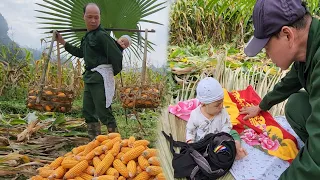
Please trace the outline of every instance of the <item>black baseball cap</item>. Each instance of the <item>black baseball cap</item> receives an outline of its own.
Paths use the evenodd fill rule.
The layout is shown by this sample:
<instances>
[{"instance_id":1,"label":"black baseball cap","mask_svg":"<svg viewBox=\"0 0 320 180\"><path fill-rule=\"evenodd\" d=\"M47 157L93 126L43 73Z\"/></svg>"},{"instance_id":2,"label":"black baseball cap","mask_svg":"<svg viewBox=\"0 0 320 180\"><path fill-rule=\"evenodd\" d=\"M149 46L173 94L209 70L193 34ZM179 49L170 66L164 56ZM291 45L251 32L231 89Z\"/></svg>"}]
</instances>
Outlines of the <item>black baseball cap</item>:
<instances>
[{"instance_id":1,"label":"black baseball cap","mask_svg":"<svg viewBox=\"0 0 320 180\"><path fill-rule=\"evenodd\" d=\"M244 50L245 54L250 57L256 56L265 46L268 42L271 37L276 33L280 31L283 26L290 25L300 19L305 15L307 11L301 0L257 0L257 1L254 7L253 13L254 35L250 40L246 46Z\"/></svg>"}]
</instances>

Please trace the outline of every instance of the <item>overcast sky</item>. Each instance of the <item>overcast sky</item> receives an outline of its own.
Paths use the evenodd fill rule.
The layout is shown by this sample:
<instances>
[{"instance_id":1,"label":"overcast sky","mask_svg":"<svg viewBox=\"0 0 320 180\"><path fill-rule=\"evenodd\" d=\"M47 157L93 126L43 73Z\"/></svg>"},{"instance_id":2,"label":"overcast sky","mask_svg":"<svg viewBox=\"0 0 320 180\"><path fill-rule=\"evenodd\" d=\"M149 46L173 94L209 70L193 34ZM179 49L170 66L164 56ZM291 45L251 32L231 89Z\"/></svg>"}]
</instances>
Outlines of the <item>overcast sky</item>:
<instances>
[{"instance_id":1,"label":"overcast sky","mask_svg":"<svg viewBox=\"0 0 320 180\"><path fill-rule=\"evenodd\" d=\"M39 2L44 2L41 0L0 0L0 12L4 17L7 21L9 28L9 37L14 41L24 47L30 47L36 49L40 49L41 47L40 39L44 37L43 30L37 29L37 28L41 27L36 23L40 20L34 17L40 14L33 10L42 8L34 3ZM161 66L165 64L167 56L166 50L167 50L168 35L169 13L170 0L166 2L168 7L144 19L152 20L164 24L163 26L153 24L141 23L142 29L148 28L149 29L155 29L156 33L148 33L148 39L156 44L155 51L148 55L148 61L152 62L153 65L157 66ZM157 0L160 2L164 2L164 0Z\"/></svg>"}]
</instances>

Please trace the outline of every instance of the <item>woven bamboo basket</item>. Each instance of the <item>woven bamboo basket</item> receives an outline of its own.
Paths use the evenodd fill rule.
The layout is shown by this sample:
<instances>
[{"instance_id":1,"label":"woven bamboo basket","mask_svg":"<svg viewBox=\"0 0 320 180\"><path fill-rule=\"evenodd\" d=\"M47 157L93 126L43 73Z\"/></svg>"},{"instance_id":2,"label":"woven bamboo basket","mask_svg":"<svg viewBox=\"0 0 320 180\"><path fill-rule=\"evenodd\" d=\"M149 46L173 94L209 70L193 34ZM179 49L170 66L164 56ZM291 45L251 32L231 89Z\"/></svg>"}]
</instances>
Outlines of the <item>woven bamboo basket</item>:
<instances>
[{"instance_id":1,"label":"woven bamboo basket","mask_svg":"<svg viewBox=\"0 0 320 180\"><path fill-rule=\"evenodd\" d=\"M49 62L53 46L55 39L55 30L52 36L51 44L49 50L48 56L45 60L44 66L44 70L41 77L40 83L38 85L30 86L26 101L26 106L30 109L41 111L52 112L60 112L64 113L70 111L72 107L72 103L74 99L74 92L66 89L61 84L62 74L59 43L57 43L57 47L58 69L57 75L58 81L57 87L53 87L45 82ZM44 85L47 84L47 86Z\"/></svg>"},{"instance_id":2,"label":"woven bamboo basket","mask_svg":"<svg viewBox=\"0 0 320 180\"><path fill-rule=\"evenodd\" d=\"M120 88L120 99L122 103L122 107L131 109L138 108L157 108L161 103L161 94L162 88L158 85L147 85L146 82L146 70L147 48L147 37L148 31L146 28L145 33L144 54L143 62L142 66L141 83L140 85L133 86L133 85Z\"/></svg>"}]
</instances>

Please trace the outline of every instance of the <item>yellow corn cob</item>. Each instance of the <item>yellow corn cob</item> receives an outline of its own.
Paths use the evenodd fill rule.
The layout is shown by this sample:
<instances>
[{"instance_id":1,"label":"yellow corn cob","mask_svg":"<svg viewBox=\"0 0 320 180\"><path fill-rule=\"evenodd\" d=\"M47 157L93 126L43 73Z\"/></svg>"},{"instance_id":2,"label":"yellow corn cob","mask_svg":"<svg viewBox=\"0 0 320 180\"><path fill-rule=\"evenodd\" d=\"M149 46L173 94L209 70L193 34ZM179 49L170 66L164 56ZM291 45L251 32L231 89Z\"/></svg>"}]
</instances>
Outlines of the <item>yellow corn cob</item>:
<instances>
[{"instance_id":1,"label":"yellow corn cob","mask_svg":"<svg viewBox=\"0 0 320 180\"><path fill-rule=\"evenodd\" d=\"M128 144L129 140L128 139L124 139L125 140L122 140L120 145L122 146L120 147L128 147Z\"/></svg>"},{"instance_id":2,"label":"yellow corn cob","mask_svg":"<svg viewBox=\"0 0 320 180\"><path fill-rule=\"evenodd\" d=\"M94 175L95 168L92 166L88 166L86 170L85 169L85 173L86 173L90 175Z\"/></svg>"},{"instance_id":3,"label":"yellow corn cob","mask_svg":"<svg viewBox=\"0 0 320 180\"><path fill-rule=\"evenodd\" d=\"M102 154L99 156L100 160L104 160L103 159L106 155L107 154Z\"/></svg>"},{"instance_id":4,"label":"yellow corn cob","mask_svg":"<svg viewBox=\"0 0 320 180\"><path fill-rule=\"evenodd\" d=\"M135 161L134 160L130 160L127 165L127 168L129 173L129 177L131 177L131 178L135 176L137 171L137 165Z\"/></svg>"},{"instance_id":5,"label":"yellow corn cob","mask_svg":"<svg viewBox=\"0 0 320 180\"><path fill-rule=\"evenodd\" d=\"M89 174L85 173L81 173L80 176L82 178L85 180L92 180L93 176Z\"/></svg>"},{"instance_id":6,"label":"yellow corn cob","mask_svg":"<svg viewBox=\"0 0 320 180\"><path fill-rule=\"evenodd\" d=\"M150 176L146 171L144 171L142 172L135 177L134 180L149 180Z\"/></svg>"},{"instance_id":7,"label":"yellow corn cob","mask_svg":"<svg viewBox=\"0 0 320 180\"><path fill-rule=\"evenodd\" d=\"M120 142L121 142L121 138L120 137L116 137L114 138L105 144L107 146L107 150L111 150L114 144L119 141Z\"/></svg>"},{"instance_id":8,"label":"yellow corn cob","mask_svg":"<svg viewBox=\"0 0 320 180\"><path fill-rule=\"evenodd\" d=\"M52 162L51 163L49 166L51 169L55 169L58 168L61 164L64 158L65 157L59 157L57 158Z\"/></svg>"},{"instance_id":9,"label":"yellow corn cob","mask_svg":"<svg viewBox=\"0 0 320 180\"><path fill-rule=\"evenodd\" d=\"M64 157L69 157L73 155L73 152L69 152L65 154Z\"/></svg>"},{"instance_id":10,"label":"yellow corn cob","mask_svg":"<svg viewBox=\"0 0 320 180\"><path fill-rule=\"evenodd\" d=\"M82 161L78 163L78 164L73 167L68 171L66 173L64 176L64 179L68 179L73 178L79 175L85 170L87 169L88 165L88 161L84 160L82 160Z\"/></svg>"},{"instance_id":11,"label":"yellow corn cob","mask_svg":"<svg viewBox=\"0 0 320 180\"><path fill-rule=\"evenodd\" d=\"M126 180L126 178L122 176L121 176L116 180Z\"/></svg>"},{"instance_id":12,"label":"yellow corn cob","mask_svg":"<svg viewBox=\"0 0 320 180\"><path fill-rule=\"evenodd\" d=\"M123 176L127 178L129 177L129 173L127 168L125 164L122 163L119 159L115 159L113 163L113 167Z\"/></svg>"},{"instance_id":13,"label":"yellow corn cob","mask_svg":"<svg viewBox=\"0 0 320 180\"><path fill-rule=\"evenodd\" d=\"M78 176L73 179L75 180L85 180L79 176Z\"/></svg>"},{"instance_id":14,"label":"yellow corn cob","mask_svg":"<svg viewBox=\"0 0 320 180\"><path fill-rule=\"evenodd\" d=\"M103 176L95 177L91 180L117 180L117 178L113 176L109 175L101 175Z\"/></svg>"},{"instance_id":15,"label":"yellow corn cob","mask_svg":"<svg viewBox=\"0 0 320 180\"><path fill-rule=\"evenodd\" d=\"M81 152L83 152L86 147L86 145L81 145L83 146L79 146L72 149L73 154L77 155L78 154Z\"/></svg>"},{"instance_id":16,"label":"yellow corn cob","mask_svg":"<svg viewBox=\"0 0 320 180\"><path fill-rule=\"evenodd\" d=\"M46 178L53 174L53 173L56 171L51 169L45 168L39 170L39 175L43 177L44 178Z\"/></svg>"},{"instance_id":17,"label":"yellow corn cob","mask_svg":"<svg viewBox=\"0 0 320 180\"><path fill-rule=\"evenodd\" d=\"M93 163L95 170L101 162L100 158L98 157L94 157L93 159Z\"/></svg>"},{"instance_id":18,"label":"yellow corn cob","mask_svg":"<svg viewBox=\"0 0 320 180\"><path fill-rule=\"evenodd\" d=\"M109 152L99 164L96 169L95 174L94 172L95 176L98 176L104 174L109 167L111 166L114 159L113 155L110 153Z\"/></svg>"},{"instance_id":19,"label":"yellow corn cob","mask_svg":"<svg viewBox=\"0 0 320 180\"><path fill-rule=\"evenodd\" d=\"M116 142L114 143L116 144L114 144L112 149L109 151L111 152L113 156L117 156L119 154L120 150L120 142L118 141Z\"/></svg>"},{"instance_id":20,"label":"yellow corn cob","mask_svg":"<svg viewBox=\"0 0 320 180\"><path fill-rule=\"evenodd\" d=\"M107 170L106 175L116 176L114 177L118 178L119 176L119 172L114 168L111 167Z\"/></svg>"},{"instance_id":21,"label":"yellow corn cob","mask_svg":"<svg viewBox=\"0 0 320 180\"><path fill-rule=\"evenodd\" d=\"M139 156L138 159L138 163L140 167L144 170L146 170L147 167L151 165L149 164L147 158L146 160L143 156Z\"/></svg>"},{"instance_id":22,"label":"yellow corn cob","mask_svg":"<svg viewBox=\"0 0 320 180\"><path fill-rule=\"evenodd\" d=\"M162 172L162 168L159 166L150 166L146 168L146 171L149 175L154 176L155 176Z\"/></svg>"},{"instance_id":23,"label":"yellow corn cob","mask_svg":"<svg viewBox=\"0 0 320 180\"><path fill-rule=\"evenodd\" d=\"M99 135L96 137L96 141L97 140L100 142L102 142L108 139L108 135Z\"/></svg>"},{"instance_id":24,"label":"yellow corn cob","mask_svg":"<svg viewBox=\"0 0 320 180\"><path fill-rule=\"evenodd\" d=\"M109 139L114 139L112 138L120 137L121 139L121 137L120 133L109 133L108 136Z\"/></svg>"},{"instance_id":25,"label":"yellow corn cob","mask_svg":"<svg viewBox=\"0 0 320 180\"><path fill-rule=\"evenodd\" d=\"M62 167L66 169L70 169L75 166L75 165L79 163L80 162L76 160L69 158L71 159L64 159L61 164Z\"/></svg>"},{"instance_id":26,"label":"yellow corn cob","mask_svg":"<svg viewBox=\"0 0 320 180\"><path fill-rule=\"evenodd\" d=\"M106 151L107 150L107 146L106 145L102 145L97 147L93 150L95 153L95 155L100 155Z\"/></svg>"},{"instance_id":27,"label":"yellow corn cob","mask_svg":"<svg viewBox=\"0 0 320 180\"><path fill-rule=\"evenodd\" d=\"M146 146L147 146L151 143L147 140L138 140L134 142L132 147L136 147L141 145Z\"/></svg>"},{"instance_id":28,"label":"yellow corn cob","mask_svg":"<svg viewBox=\"0 0 320 180\"><path fill-rule=\"evenodd\" d=\"M157 155L157 149L151 148L150 149L146 149L142 154L146 159L150 159L149 158Z\"/></svg>"},{"instance_id":29,"label":"yellow corn cob","mask_svg":"<svg viewBox=\"0 0 320 180\"><path fill-rule=\"evenodd\" d=\"M79 161L86 160L86 156L82 156L78 155L76 157L75 155L75 160Z\"/></svg>"},{"instance_id":30,"label":"yellow corn cob","mask_svg":"<svg viewBox=\"0 0 320 180\"><path fill-rule=\"evenodd\" d=\"M121 152L125 153L133 149L129 147L122 147L120 151Z\"/></svg>"},{"instance_id":31,"label":"yellow corn cob","mask_svg":"<svg viewBox=\"0 0 320 180\"><path fill-rule=\"evenodd\" d=\"M158 158L159 157L154 156L152 158L151 156L148 160L149 164L152 165L156 166L160 166L160 162Z\"/></svg>"},{"instance_id":32,"label":"yellow corn cob","mask_svg":"<svg viewBox=\"0 0 320 180\"><path fill-rule=\"evenodd\" d=\"M87 154L84 158L86 160L90 160L94 158L96 156L94 150L93 150ZM81 156L79 157L84 157L82 156Z\"/></svg>"},{"instance_id":33,"label":"yellow corn cob","mask_svg":"<svg viewBox=\"0 0 320 180\"><path fill-rule=\"evenodd\" d=\"M64 168L61 166L60 166L56 169L55 169L54 173L47 178L52 179L59 179L63 177L66 171L65 168Z\"/></svg>"},{"instance_id":34,"label":"yellow corn cob","mask_svg":"<svg viewBox=\"0 0 320 180\"><path fill-rule=\"evenodd\" d=\"M131 160L132 160L140 156L145 149L145 146L141 145L141 146L136 147L127 152L121 157L121 161L125 164Z\"/></svg>"},{"instance_id":35,"label":"yellow corn cob","mask_svg":"<svg viewBox=\"0 0 320 180\"><path fill-rule=\"evenodd\" d=\"M166 179L163 173L159 173L155 178L155 180L166 180Z\"/></svg>"},{"instance_id":36,"label":"yellow corn cob","mask_svg":"<svg viewBox=\"0 0 320 180\"><path fill-rule=\"evenodd\" d=\"M128 140L128 146L131 147L132 147L134 142L135 142L135 137L134 136L130 136Z\"/></svg>"},{"instance_id":37,"label":"yellow corn cob","mask_svg":"<svg viewBox=\"0 0 320 180\"><path fill-rule=\"evenodd\" d=\"M108 139L104 141L100 144L103 145L104 145L110 141L112 140L110 139Z\"/></svg>"},{"instance_id":38,"label":"yellow corn cob","mask_svg":"<svg viewBox=\"0 0 320 180\"><path fill-rule=\"evenodd\" d=\"M94 140L92 141L86 145L85 150L84 148L83 155L85 156L86 155L95 148L99 146L100 144L101 143L97 140Z\"/></svg>"},{"instance_id":39,"label":"yellow corn cob","mask_svg":"<svg viewBox=\"0 0 320 180\"><path fill-rule=\"evenodd\" d=\"M117 156L116 155L116 159L120 159L124 154L124 152L119 152Z\"/></svg>"},{"instance_id":40,"label":"yellow corn cob","mask_svg":"<svg viewBox=\"0 0 320 180\"><path fill-rule=\"evenodd\" d=\"M137 175L143 172L142 168L138 165L140 164L137 164L136 171L136 175Z\"/></svg>"}]
</instances>

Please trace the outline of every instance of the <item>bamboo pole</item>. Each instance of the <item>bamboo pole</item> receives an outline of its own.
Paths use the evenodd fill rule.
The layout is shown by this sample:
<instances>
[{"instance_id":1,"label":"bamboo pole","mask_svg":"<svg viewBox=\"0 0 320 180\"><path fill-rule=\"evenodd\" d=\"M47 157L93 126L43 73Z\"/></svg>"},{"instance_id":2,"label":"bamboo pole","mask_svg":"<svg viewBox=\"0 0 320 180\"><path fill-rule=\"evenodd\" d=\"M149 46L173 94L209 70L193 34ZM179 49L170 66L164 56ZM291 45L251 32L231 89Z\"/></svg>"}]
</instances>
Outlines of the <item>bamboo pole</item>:
<instances>
[{"instance_id":1,"label":"bamboo pole","mask_svg":"<svg viewBox=\"0 0 320 180\"><path fill-rule=\"evenodd\" d=\"M118 28L103 28L107 31L119 31L134 32L145 32L145 30L136 29L132 29ZM57 30L56 31L60 33L69 32L78 32L87 31L87 29L85 28L73 28L73 29ZM154 33L156 31L153 29L147 31L150 32ZM53 33L53 29L52 31L47 32L49 33Z\"/></svg>"},{"instance_id":2,"label":"bamboo pole","mask_svg":"<svg viewBox=\"0 0 320 180\"><path fill-rule=\"evenodd\" d=\"M37 95L36 104L40 104L39 103L41 99L42 94L44 85L45 84L45 80L48 67L49 62L51 55L52 50L56 35L56 31L53 31L52 36L51 44L49 50L47 58L45 59L44 66L44 70L42 74L42 76L40 82L40 87L39 91Z\"/></svg>"},{"instance_id":3,"label":"bamboo pole","mask_svg":"<svg viewBox=\"0 0 320 180\"><path fill-rule=\"evenodd\" d=\"M60 53L60 49L59 42L57 42L57 54L58 66L57 73L58 83L57 87L60 88L61 88L61 80L62 76L61 78L62 74L61 63Z\"/></svg>"},{"instance_id":4,"label":"bamboo pole","mask_svg":"<svg viewBox=\"0 0 320 180\"><path fill-rule=\"evenodd\" d=\"M147 55L147 51L148 39L147 41L148 33L148 29L145 29L145 38L144 55L142 67L142 72L141 85L142 87L145 83L146 73L146 67Z\"/></svg>"}]
</instances>

